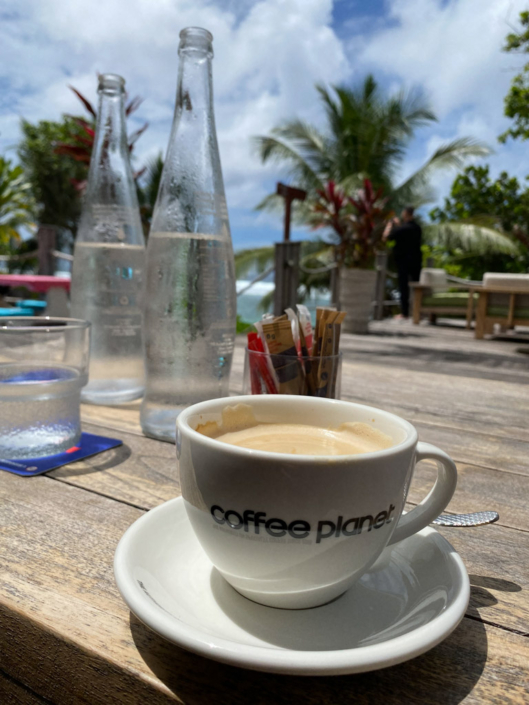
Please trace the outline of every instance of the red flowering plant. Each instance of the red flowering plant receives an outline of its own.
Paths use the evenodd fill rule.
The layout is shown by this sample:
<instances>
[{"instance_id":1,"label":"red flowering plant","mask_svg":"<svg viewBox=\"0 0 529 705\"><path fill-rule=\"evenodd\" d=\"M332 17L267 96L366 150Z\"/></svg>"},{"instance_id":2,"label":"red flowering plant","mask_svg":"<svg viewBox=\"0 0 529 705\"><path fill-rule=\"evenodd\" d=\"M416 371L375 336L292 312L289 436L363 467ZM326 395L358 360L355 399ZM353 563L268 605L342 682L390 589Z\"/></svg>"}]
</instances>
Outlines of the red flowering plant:
<instances>
[{"instance_id":1,"label":"red flowering plant","mask_svg":"<svg viewBox=\"0 0 529 705\"><path fill-rule=\"evenodd\" d=\"M328 182L323 189L317 191L317 198L309 207L309 222L314 229L331 228L336 237L333 245L335 259L339 266L369 268L373 266L376 252L382 245L383 226L392 214L387 208L387 198L384 198L382 188L375 190L370 180L366 178L354 197L348 195L332 181Z\"/></svg>"},{"instance_id":2,"label":"red flowering plant","mask_svg":"<svg viewBox=\"0 0 529 705\"><path fill-rule=\"evenodd\" d=\"M70 156L75 160L89 166L95 137L95 123L97 119L97 113L90 101L72 86L68 86L79 99L91 117L87 119L81 117L71 116L72 120L81 128L80 132L72 132L70 141L57 144L55 149L56 153ZM135 97L128 101L125 107L125 114L127 118L137 110L143 101L139 96ZM149 123L145 123L142 127L131 134L128 138L128 144L129 152L132 152L136 141L147 128ZM87 184L87 179L81 180L72 180L78 192L83 193ZM134 174L135 180L144 173L145 168Z\"/></svg>"}]
</instances>

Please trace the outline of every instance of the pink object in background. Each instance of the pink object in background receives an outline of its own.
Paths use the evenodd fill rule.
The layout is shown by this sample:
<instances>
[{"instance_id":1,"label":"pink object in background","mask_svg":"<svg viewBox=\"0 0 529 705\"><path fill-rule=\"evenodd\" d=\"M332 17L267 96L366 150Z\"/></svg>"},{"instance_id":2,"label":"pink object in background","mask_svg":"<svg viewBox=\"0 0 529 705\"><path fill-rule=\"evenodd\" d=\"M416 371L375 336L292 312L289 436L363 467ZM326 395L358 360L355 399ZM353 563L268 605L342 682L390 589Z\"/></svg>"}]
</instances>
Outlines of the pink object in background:
<instances>
[{"instance_id":1,"label":"pink object in background","mask_svg":"<svg viewBox=\"0 0 529 705\"><path fill-rule=\"evenodd\" d=\"M0 274L0 286L9 286L13 287L20 286L25 287L31 291L39 293L46 293L50 288L59 287L69 291L70 289L70 279L65 277L60 277L45 275L6 274Z\"/></svg>"}]
</instances>

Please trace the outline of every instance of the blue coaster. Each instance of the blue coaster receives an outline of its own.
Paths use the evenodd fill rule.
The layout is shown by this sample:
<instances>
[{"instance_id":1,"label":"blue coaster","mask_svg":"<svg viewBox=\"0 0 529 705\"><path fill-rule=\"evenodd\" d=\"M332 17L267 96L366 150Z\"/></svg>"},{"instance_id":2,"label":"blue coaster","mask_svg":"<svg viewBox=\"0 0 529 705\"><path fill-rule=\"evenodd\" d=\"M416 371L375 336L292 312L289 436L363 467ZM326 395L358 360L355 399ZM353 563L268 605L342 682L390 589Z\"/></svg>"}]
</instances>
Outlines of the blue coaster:
<instances>
[{"instance_id":1,"label":"blue coaster","mask_svg":"<svg viewBox=\"0 0 529 705\"><path fill-rule=\"evenodd\" d=\"M82 433L79 445L58 454L41 458L13 460L7 459L0 459L0 469L22 476L32 476L42 474L54 469L99 453L112 448L120 446L123 442L121 440L109 438L88 433Z\"/></svg>"}]
</instances>

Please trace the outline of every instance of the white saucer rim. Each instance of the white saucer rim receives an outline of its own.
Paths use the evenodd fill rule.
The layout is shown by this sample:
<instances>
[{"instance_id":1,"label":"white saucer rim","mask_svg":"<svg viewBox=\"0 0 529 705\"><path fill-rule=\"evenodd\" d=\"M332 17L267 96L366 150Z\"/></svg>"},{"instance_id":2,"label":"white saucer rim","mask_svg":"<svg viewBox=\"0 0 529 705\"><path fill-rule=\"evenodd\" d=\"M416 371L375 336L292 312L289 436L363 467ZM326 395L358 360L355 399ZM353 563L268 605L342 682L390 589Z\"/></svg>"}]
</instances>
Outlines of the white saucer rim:
<instances>
[{"instance_id":1,"label":"white saucer rim","mask_svg":"<svg viewBox=\"0 0 529 705\"><path fill-rule=\"evenodd\" d=\"M470 595L470 585L467 571L460 556L446 539L430 526L417 533L425 538L434 534L445 544L455 580L460 582L459 592L444 612L413 631L382 643L349 649L326 651L302 651L279 648L273 646L265 647L242 644L208 634L207 638L195 628L170 615L170 621L164 610L158 607L140 591L126 566L126 556L137 535L147 523L158 520L158 515L178 510L180 503L184 512L183 497L177 497L152 509L138 519L127 529L117 545L114 558L114 573L116 582L123 599L135 616L155 632L184 649L202 656L230 665L258 671L296 675L335 675L366 672L396 665L426 652L444 640L457 626L465 615ZM173 630L176 624L179 632L176 638Z\"/></svg>"}]
</instances>

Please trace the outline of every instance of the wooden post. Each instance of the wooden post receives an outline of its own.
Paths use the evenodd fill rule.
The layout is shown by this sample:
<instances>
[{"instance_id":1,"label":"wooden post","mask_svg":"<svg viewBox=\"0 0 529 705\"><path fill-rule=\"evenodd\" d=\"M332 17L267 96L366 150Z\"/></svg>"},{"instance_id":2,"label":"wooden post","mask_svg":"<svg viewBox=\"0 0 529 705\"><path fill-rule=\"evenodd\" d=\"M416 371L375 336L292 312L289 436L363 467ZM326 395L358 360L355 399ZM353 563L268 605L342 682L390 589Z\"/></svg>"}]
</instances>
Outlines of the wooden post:
<instances>
[{"instance_id":1,"label":"wooden post","mask_svg":"<svg viewBox=\"0 0 529 705\"><path fill-rule=\"evenodd\" d=\"M291 205L293 200L304 201L307 195L305 191L277 182L277 194L283 197L285 201L284 242L275 244L275 279L274 302L274 315L279 316L283 314L285 308L294 308L297 301L297 292L299 281L299 265L301 242L290 242Z\"/></svg>"},{"instance_id":2,"label":"wooden post","mask_svg":"<svg viewBox=\"0 0 529 705\"><path fill-rule=\"evenodd\" d=\"M293 200L297 200L304 201L307 195L306 191L285 185L279 182L277 184L276 193L285 199L284 239L284 243L290 240L291 205Z\"/></svg>"},{"instance_id":3,"label":"wooden post","mask_svg":"<svg viewBox=\"0 0 529 705\"><path fill-rule=\"evenodd\" d=\"M466 328L470 330L474 312L474 296L475 290L470 288L468 296L469 296L467 303L466 324Z\"/></svg>"},{"instance_id":4,"label":"wooden post","mask_svg":"<svg viewBox=\"0 0 529 705\"><path fill-rule=\"evenodd\" d=\"M294 308L297 301L297 291L299 283L299 262L301 242L294 242L288 241L275 244L275 280L274 303L274 316L281 316L286 308Z\"/></svg>"},{"instance_id":5,"label":"wooden post","mask_svg":"<svg viewBox=\"0 0 529 705\"><path fill-rule=\"evenodd\" d=\"M374 320L382 320L385 296L385 289L387 266L387 251L381 251L376 253L375 268L376 266L377 276L375 290L374 313Z\"/></svg>"},{"instance_id":6,"label":"wooden post","mask_svg":"<svg viewBox=\"0 0 529 705\"><path fill-rule=\"evenodd\" d=\"M516 293L512 292L510 294L509 303L508 318L506 327L511 330L514 326L514 317L515 309Z\"/></svg>"},{"instance_id":7,"label":"wooden post","mask_svg":"<svg viewBox=\"0 0 529 705\"><path fill-rule=\"evenodd\" d=\"M55 226L47 225L40 225L37 234L38 246L39 274L44 275L53 275L55 271L55 259L52 253L56 248L56 230Z\"/></svg>"},{"instance_id":8,"label":"wooden post","mask_svg":"<svg viewBox=\"0 0 529 705\"><path fill-rule=\"evenodd\" d=\"M475 333L475 339L481 339L484 337L486 325L486 318L488 303L488 293L485 291L480 291L479 295L476 318Z\"/></svg>"},{"instance_id":9,"label":"wooden post","mask_svg":"<svg viewBox=\"0 0 529 705\"><path fill-rule=\"evenodd\" d=\"M413 288L413 323L417 326L420 322L422 301L424 290L424 288L420 285Z\"/></svg>"}]
</instances>

